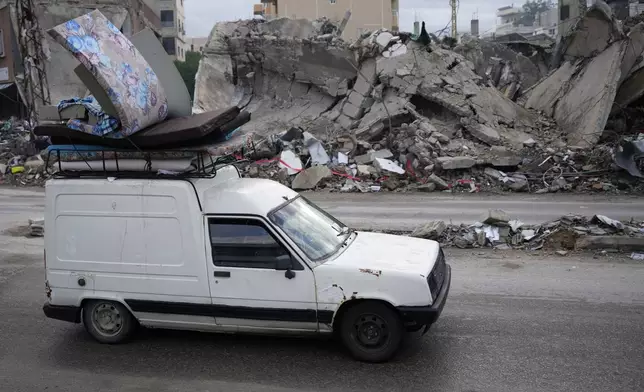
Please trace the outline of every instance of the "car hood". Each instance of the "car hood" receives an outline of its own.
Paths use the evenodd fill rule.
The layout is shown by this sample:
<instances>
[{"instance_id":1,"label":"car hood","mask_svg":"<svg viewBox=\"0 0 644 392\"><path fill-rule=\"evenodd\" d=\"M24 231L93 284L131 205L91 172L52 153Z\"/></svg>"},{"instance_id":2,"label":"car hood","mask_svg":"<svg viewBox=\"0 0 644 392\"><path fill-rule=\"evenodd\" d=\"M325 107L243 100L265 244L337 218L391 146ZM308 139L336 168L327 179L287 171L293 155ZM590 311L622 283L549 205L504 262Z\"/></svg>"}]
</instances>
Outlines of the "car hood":
<instances>
[{"instance_id":1,"label":"car hood","mask_svg":"<svg viewBox=\"0 0 644 392\"><path fill-rule=\"evenodd\" d=\"M356 238L340 256L333 260L325 263L325 265L349 268L380 275L383 271L420 274L425 277L431 272L440 250L439 244L434 241L402 236L384 234L378 233L358 232Z\"/></svg>"}]
</instances>

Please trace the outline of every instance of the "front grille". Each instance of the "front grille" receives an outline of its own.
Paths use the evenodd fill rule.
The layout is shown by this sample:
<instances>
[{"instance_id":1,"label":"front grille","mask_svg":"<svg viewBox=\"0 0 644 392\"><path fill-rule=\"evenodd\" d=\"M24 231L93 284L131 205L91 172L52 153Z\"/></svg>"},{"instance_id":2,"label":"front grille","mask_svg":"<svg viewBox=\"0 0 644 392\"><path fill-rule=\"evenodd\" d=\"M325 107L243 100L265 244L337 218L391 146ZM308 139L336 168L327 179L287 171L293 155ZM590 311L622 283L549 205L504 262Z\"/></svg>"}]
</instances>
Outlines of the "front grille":
<instances>
[{"instance_id":1,"label":"front grille","mask_svg":"<svg viewBox=\"0 0 644 392\"><path fill-rule=\"evenodd\" d=\"M439 252L437 260L432 270L427 279L432 297L435 300L444 282L446 270L446 266L444 254L442 248Z\"/></svg>"}]
</instances>

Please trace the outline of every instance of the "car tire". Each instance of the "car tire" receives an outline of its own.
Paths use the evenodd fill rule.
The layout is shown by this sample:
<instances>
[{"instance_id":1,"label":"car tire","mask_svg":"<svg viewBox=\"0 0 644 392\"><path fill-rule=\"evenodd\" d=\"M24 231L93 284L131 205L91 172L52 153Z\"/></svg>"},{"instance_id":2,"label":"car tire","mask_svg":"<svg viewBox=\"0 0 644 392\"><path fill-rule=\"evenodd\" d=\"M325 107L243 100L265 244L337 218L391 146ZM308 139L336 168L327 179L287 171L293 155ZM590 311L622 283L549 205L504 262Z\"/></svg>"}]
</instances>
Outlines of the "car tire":
<instances>
[{"instance_id":1,"label":"car tire","mask_svg":"<svg viewBox=\"0 0 644 392\"><path fill-rule=\"evenodd\" d=\"M405 332L403 324L399 314L388 306L378 302L362 302L348 309L342 318L340 331L342 340L345 346L355 358L361 361L374 363L385 362L391 359L400 348Z\"/></svg>"},{"instance_id":2,"label":"car tire","mask_svg":"<svg viewBox=\"0 0 644 392\"><path fill-rule=\"evenodd\" d=\"M91 336L99 342L105 344L116 344L124 342L131 338L135 331L138 324L136 320L127 308L118 302L106 300L92 300L86 302L83 307L83 312L82 316L85 329Z\"/></svg>"}]
</instances>

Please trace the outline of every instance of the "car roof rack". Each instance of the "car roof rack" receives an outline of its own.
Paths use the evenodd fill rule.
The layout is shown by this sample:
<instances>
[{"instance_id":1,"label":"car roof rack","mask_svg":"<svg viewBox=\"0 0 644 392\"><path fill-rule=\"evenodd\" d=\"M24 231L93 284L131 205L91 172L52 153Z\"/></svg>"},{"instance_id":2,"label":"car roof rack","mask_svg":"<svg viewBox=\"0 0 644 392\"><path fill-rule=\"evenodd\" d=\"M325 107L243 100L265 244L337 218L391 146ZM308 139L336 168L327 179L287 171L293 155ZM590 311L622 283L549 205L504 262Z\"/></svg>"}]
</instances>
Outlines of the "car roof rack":
<instances>
[{"instance_id":1,"label":"car roof rack","mask_svg":"<svg viewBox=\"0 0 644 392\"><path fill-rule=\"evenodd\" d=\"M106 178L110 177L140 179L172 179L213 178L217 175L217 166L235 161L231 156L215 157L202 150L133 150L113 149L97 146L93 148L86 146L73 146L52 146L48 149L45 161L46 174L54 178L78 179L83 178ZM171 160L174 154L174 160L182 160L187 166L182 170L166 170L158 167ZM76 163L87 166L87 168L69 168L69 163ZM135 170L131 167L134 160L138 166Z\"/></svg>"}]
</instances>

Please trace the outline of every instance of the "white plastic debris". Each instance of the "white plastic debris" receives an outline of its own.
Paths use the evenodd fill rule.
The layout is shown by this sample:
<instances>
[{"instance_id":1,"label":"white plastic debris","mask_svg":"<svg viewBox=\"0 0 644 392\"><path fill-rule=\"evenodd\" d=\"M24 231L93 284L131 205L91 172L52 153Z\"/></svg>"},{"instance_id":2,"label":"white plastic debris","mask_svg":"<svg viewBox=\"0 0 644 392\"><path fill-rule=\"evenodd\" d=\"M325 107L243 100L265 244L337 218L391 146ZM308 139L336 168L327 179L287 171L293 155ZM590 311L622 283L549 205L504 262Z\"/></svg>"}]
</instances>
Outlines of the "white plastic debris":
<instances>
[{"instance_id":1,"label":"white plastic debris","mask_svg":"<svg viewBox=\"0 0 644 392\"><path fill-rule=\"evenodd\" d=\"M522 221L518 220L512 220L508 222L513 232L517 232L519 228L521 228L524 224Z\"/></svg>"},{"instance_id":2,"label":"white plastic debris","mask_svg":"<svg viewBox=\"0 0 644 392\"><path fill-rule=\"evenodd\" d=\"M605 224L613 227L619 230L623 230L624 226L620 221L614 220L605 216L601 215L596 215L595 218Z\"/></svg>"},{"instance_id":3,"label":"white plastic debris","mask_svg":"<svg viewBox=\"0 0 644 392\"><path fill-rule=\"evenodd\" d=\"M633 252L630 257L631 259L640 261L644 261L644 253L637 253Z\"/></svg>"},{"instance_id":4,"label":"white plastic debris","mask_svg":"<svg viewBox=\"0 0 644 392\"><path fill-rule=\"evenodd\" d=\"M338 163L341 164L348 164L348 156L341 152L338 152L337 157Z\"/></svg>"},{"instance_id":5,"label":"white plastic debris","mask_svg":"<svg viewBox=\"0 0 644 392\"><path fill-rule=\"evenodd\" d=\"M294 175L300 172L303 168L302 163L300 159L292 150L286 150L281 153L280 157L279 168L286 168L288 175Z\"/></svg>"},{"instance_id":6,"label":"white plastic debris","mask_svg":"<svg viewBox=\"0 0 644 392\"><path fill-rule=\"evenodd\" d=\"M482 232L486 233L485 234L485 237L491 242L499 241L500 237L499 228L495 226L483 225L483 226L479 228L477 227L474 231L478 234Z\"/></svg>"},{"instance_id":7,"label":"white plastic debris","mask_svg":"<svg viewBox=\"0 0 644 392\"><path fill-rule=\"evenodd\" d=\"M524 240L528 241L535 237L535 230L522 230L521 235L523 236Z\"/></svg>"},{"instance_id":8,"label":"white plastic debris","mask_svg":"<svg viewBox=\"0 0 644 392\"><path fill-rule=\"evenodd\" d=\"M322 143L311 134L308 132L304 132L303 135L304 143L309 151L311 158L312 164L317 165L325 165L330 162L330 158L327 153Z\"/></svg>"},{"instance_id":9,"label":"white plastic debris","mask_svg":"<svg viewBox=\"0 0 644 392\"><path fill-rule=\"evenodd\" d=\"M404 174L405 170L394 162L390 160L381 158L374 158L374 166L381 171L385 171L394 173L399 174Z\"/></svg>"}]
</instances>

